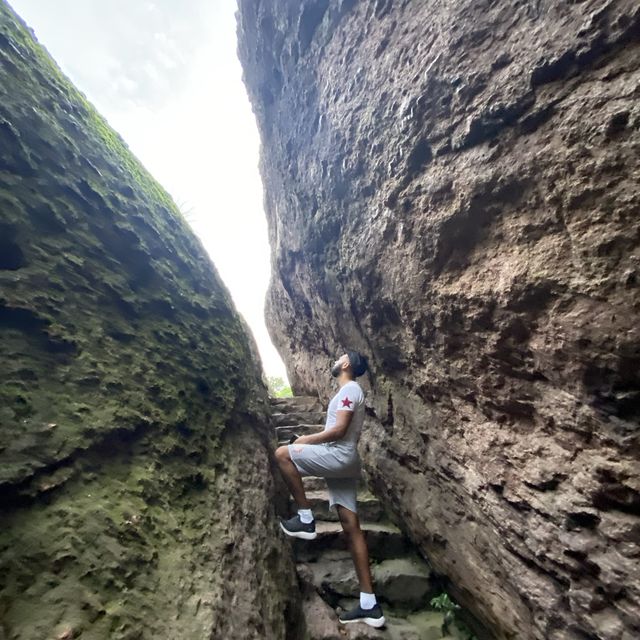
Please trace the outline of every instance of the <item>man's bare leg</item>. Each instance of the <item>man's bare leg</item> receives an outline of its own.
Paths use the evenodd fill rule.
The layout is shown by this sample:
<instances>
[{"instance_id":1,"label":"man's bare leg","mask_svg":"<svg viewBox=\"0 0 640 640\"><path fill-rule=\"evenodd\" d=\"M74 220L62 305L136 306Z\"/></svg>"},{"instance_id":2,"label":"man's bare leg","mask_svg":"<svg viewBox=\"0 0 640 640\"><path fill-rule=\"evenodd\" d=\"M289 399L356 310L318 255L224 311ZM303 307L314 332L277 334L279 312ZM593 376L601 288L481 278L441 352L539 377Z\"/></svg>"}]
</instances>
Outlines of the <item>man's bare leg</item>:
<instances>
[{"instance_id":1,"label":"man's bare leg","mask_svg":"<svg viewBox=\"0 0 640 640\"><path fill-rule=\"evenodd\" d=\"M369 561L368 550L365 537L360 527L359 519L357 514L340 504L336 504L336 506L341 523L347 539L349 550L353 560L360 586L360 591L367 593L373 593L373 587Z\"/></svg>"},{"instance_id":2,"label":"man's bare leg","mask_svg":"<svg viewBox=\"0 0 640 640\"><path fill-rule=\"evenodd\" d=\"M275 452L275 456L282 475L295 501L300 509L307 509L311 508L311 503L307 500L301 476L298 470L290 457L287 445L284 445L277 448Z\"/></svg>"}]
</instances>

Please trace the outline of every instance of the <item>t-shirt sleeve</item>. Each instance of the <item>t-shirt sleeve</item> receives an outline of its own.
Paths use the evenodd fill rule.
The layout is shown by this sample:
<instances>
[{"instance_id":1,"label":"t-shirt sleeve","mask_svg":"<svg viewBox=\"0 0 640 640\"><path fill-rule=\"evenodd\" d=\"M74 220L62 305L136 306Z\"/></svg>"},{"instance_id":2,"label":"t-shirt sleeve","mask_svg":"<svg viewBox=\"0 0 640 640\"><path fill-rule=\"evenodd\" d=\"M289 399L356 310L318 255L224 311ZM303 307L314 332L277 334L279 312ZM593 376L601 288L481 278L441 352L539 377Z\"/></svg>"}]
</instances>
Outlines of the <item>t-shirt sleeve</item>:
<instances>
[{"instance_id":1,"label":"t-shirt sleeve","mask_svg":"<svg viewBox=\"0 0 640 640\"><path fill-rule=\"evenodd\" d=\"M364 398L361 390L350 385L346 385L341 388L337 395L338 397L338 401L336 411L349 411L353 412L357 406L361 404Z\"/></svg>"}]
</instances>

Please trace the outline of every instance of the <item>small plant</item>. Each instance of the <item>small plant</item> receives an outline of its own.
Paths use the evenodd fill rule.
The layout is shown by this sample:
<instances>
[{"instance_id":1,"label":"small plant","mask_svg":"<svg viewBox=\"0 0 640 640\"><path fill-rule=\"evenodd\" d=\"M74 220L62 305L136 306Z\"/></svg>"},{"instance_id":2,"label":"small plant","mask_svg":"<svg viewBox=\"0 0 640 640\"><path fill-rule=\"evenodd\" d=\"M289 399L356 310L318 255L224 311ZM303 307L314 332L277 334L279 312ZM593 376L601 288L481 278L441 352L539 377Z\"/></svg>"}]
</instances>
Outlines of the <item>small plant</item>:
<instances>
[{"instance_id":1,"label":"small plant","mask_svg":"<svg viewBox=\"0 0 640 640\"><path fill-rule=\"evenodd\" d=\"M430 602L430 606L439 611L442 611L446 613L453 612L461 607L455 603L446 592L442 592L439 596L432 598Z\"/></svg>"},{"instance_id":2,"label":"small plant","mask_svg":"<svg viewBox=\"0 0 640 640\"><path fill-rule=\"evenodd\" d=\"M461 608L458 604L454 602L446 592L442 592L441 594L435 597L430 600L430 606L436 610L444 613L444 618L442 628L443 635L449 634L449 627L453 625L462 633L464 634L465 640L478 640L464 621L460 619L458 613Z\"/></svg>"}]
</instances>

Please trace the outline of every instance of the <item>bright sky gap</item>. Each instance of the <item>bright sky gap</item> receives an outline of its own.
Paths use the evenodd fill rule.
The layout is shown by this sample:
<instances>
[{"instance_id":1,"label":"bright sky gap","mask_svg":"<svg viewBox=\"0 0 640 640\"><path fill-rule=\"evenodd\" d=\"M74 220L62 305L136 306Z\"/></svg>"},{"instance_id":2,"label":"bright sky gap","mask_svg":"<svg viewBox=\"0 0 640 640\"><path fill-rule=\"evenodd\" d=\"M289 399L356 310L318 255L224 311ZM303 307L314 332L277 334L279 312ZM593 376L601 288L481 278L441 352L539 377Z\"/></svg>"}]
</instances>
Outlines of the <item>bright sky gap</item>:
<instances>
[{"instance_id":1,"label":"bright sky gap","mask_svg":"<svg viewBox=\"0 0 640 640\"><path fill-rule=\"evenodd\" d=\"M108 0L8 0L64 72L120 134L136 156L172 196L208 252L255 337L266 374L286 378L285 368L267 333L263 310L270 269L266 219L263 210L263 190L258 168L259 134L241 78L242 72L236 53L235 0Z\"/></svg>"}]
</instances>

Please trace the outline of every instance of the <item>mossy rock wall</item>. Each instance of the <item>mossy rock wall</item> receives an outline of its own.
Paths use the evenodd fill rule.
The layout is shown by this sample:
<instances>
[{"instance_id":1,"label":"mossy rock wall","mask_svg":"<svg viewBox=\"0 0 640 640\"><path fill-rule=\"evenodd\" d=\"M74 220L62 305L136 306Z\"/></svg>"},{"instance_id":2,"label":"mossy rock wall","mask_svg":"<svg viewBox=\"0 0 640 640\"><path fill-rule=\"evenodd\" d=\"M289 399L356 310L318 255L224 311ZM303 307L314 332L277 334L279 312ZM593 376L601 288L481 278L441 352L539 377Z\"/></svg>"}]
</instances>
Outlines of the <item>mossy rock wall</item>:
<instances>
[{"instance_id":1,"label":"mossy rock wall","mask_svg":"<svg viewBox=\"0 0 640 640\"><path fill-rule=\"evenodd\" d=\"M112 129L65 77L7 5L0 1L0 519L0 638L32 640L46 638L284 638L296 615L290 557L275 527L271 504L273 485L268 452L268 416L266 394L253 344L210 260L167 194L147 173Z\"/></svg>"}]
</instances>

